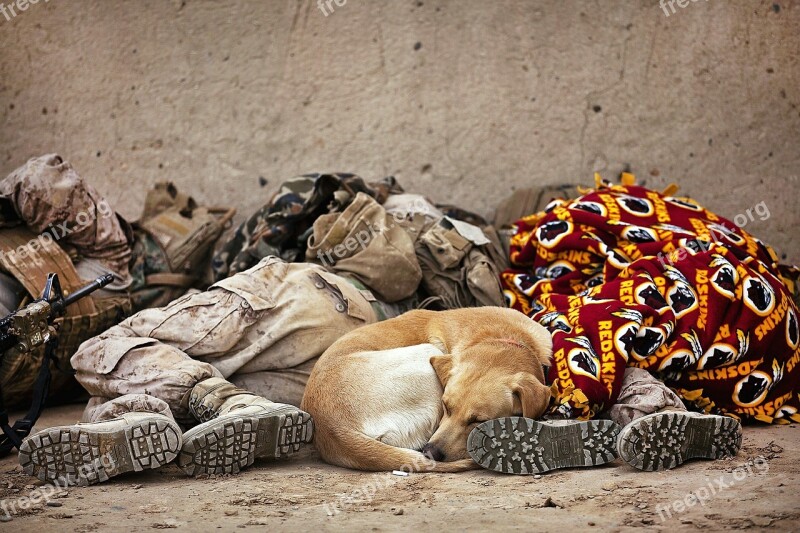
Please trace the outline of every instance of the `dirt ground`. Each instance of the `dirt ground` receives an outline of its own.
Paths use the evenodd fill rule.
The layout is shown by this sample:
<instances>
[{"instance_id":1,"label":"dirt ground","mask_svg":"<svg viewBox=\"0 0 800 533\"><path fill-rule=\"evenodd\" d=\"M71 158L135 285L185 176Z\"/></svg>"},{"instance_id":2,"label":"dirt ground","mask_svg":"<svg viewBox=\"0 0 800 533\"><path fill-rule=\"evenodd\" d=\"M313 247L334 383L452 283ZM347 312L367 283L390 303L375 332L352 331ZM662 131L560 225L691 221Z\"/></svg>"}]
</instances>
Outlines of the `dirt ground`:
<instances>
[{"instance_id":1,"label":"dirt ground","mask_svg":"<svg viewBox=\"0 0 800 533\"><path fill-rule=\"evenodd\" d=\"M641 473L618 461L600 468L551 472L541 476L507 476L480 470L459 474L412 474L407 477L351 471L323 464L312 449L292 459L275 463L260 462L240 475L201 479L186 478L175 465L144 473L122 475L103 484L64 490L23 510L25 497L38 490L39 481L22 474L13 456L0 460L0 506L17 509L10 522L0 522L0 531L46 531L62 529L79 532L169 529L200 531L248 529L278 531L337 530L395 531L404 530L526 529L544 531L631 531L636 530L675 531L744 529L749 530L799 531L798 490L800 486L800 427L796 424L785 427L745 427L743 448L736 459L713 462L693 462L675 470L658 473ZM40 420L39 427L71 423L80 417L81 405L50 409Z\"/></svg>"}]
</instances>

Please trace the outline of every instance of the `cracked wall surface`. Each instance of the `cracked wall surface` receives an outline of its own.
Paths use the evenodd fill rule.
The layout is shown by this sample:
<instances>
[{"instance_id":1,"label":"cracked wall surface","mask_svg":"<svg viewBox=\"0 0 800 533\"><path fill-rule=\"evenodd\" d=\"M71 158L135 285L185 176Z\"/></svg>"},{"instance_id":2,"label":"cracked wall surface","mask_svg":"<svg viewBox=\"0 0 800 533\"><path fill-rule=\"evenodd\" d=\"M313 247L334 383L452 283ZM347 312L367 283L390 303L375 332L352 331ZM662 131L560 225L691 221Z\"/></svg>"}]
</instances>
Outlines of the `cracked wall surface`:
<instances>
[{"instance_id":1,"label":"cracked wall surface","mask_svg":"<svg viewBox=\"0 0 800 533\"><path fill-rule=\"evenodd\" d=\"M783 0L690 1L667 16L657 1L338 0L322 11L315 0L236 1L176 0L42 0L8 20L0 14L0 174L4 175L34 155L55 151L65 156L127 217L136 218L150 184L167 178L205 203L236 205L242 215L257 209L284 179L310 171L353 171L370 180L393 173L408 190L423 192L438 201L454 202L486 214L513 189L539 183L591 183L593 170L613 179L627 167L649 186L661 188L674 181L687 193L730 219L765 201L771 216L754 218L745 228L772 244L785 259L800 264L800 209L797 202L800 177L800 2Z\"/></svg>"}]
</instances>

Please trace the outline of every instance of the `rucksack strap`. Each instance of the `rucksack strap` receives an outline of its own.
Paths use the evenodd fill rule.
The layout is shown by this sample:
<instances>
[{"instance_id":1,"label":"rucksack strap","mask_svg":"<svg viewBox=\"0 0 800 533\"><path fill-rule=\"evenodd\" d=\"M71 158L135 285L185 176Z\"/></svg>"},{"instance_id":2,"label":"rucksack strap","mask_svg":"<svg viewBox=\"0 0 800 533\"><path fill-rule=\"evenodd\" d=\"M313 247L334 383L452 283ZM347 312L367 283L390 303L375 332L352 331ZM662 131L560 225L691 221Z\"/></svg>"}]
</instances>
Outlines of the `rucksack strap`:
<instances>
[{"instance_id":1,"label":"rucksack strap","mask_svg":"<svg viewBox=\"0 0 800 533\"><path fill-rule=\"evenodd\" d=\"M146 284L148 287L165 285L170 286L182 287L188 289L198 280L193 276L186 274L163 272L165 273L159 273L147 275L145 279Z\"/></svg>"},{"instance_id":2,"label":"rucksack strap","mask_svg":"<svg viewBox=\"0 0 800 533\"><path fill-rule=\"evenodd\" d=\"M4 434L0 438L0 457L6 456L15 448L19 449L23 441L29 434L42 412L48 393L51 377L50 364L58 344L58 336L52 335L46 344L44 355L37 378L34 384L32 403L27 413L10 427L7 412L3 400L2 390L0 387L0 428Z\"/></svg>"}]
</instances>

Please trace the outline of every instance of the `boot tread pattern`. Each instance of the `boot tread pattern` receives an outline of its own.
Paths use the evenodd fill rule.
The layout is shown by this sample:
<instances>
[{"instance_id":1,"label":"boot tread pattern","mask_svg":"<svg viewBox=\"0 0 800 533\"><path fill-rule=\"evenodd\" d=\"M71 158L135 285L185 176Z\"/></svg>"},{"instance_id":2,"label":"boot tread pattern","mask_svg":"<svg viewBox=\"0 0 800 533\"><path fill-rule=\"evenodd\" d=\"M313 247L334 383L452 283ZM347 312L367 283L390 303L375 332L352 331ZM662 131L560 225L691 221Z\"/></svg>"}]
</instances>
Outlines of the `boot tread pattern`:
<instances>
[{"instance_id":1,"label":"boot tread pattern","mask_svg":"<svg viewBox=\"0 0 800 533\"><path fill-rule=\"evenodd\" d=\"M279 431L278 444L280 451L280 457L289 455L299 450L302 444L311 442L313 437L313 426L310 415L302 412L287 413L283 420Z\"/></svg>"},{"instance_id":2,"label":"boot tread pattern","mask_svg":"<svg viewBox=\"0 0 800 533\"><path fill-rule=\"evenodd\" d=\"M163 421L144 420L116 431L107 432L95 430L89 426L56 427L33 435L24 441L19 454L19 462L26 473L43 481L64 483L68 485L89 485L104 481L120 473L158 467L169 462L177 456L180 441L180 437L175 427Z\"/></svg>"},{"instance_id":3,"label":"boot tread pattern","mask_svg":"<svg viewBox=\"0 0 800 533\"><path fill-rule=\"evenodd\" d=\"M620 428L609 420L594 420L559 426L555 426L520 417L509 417L485 422L477 426L469 435L467 448L470 455L476 462L485 468L499 472L515 474L535 474L561 468L592 466L612 461L617 457L615 442Z\"/></svg>"},{"instance_id":4,"label":"boot tread pattern","mask_svg":"<svg viewBox=\"0 0 800 533\"><path fill-rule=\"evenodd\" d=\"M713 459L735 456L741 446L742 436L740 424L733 418L722 416L692 416L680 411L647 416L633 422L621 435L619 446L620 456L629 464L641 470L651 471L671 469L689 460L698 458Z\"/></svg>"},{"instance_id":5,"label":"boot tread pattern","mask_svg":"<svg viewBox=\"0 0 800 533\"><path fill-rule=\"evenodd\" d=\"M133 459L133 467L135 471L139 471L150 468L157 468L173 460L177 455L177 450L173 442L177 442L176 438L170 439L166 432L168 425L161 421L152 421L147 424L138 424L125 429L128 445L128 449Z\"/></svg>"},{"instance_id":6,"label":"boot tread pattern","mask_svg":"<svg viewBox=\"0 0 800 533\"><path fill-rule=\"evenodd\" d=\"M222 416L192 430L184 435L184 444L179 457L179 465L188 475L236 473L249 466L258 458L277 458L287 456L299 450L302 444L311 442L313 434L313 425L310 415L288 406L277 410L248 415L234 415Z\"/></svg>"}]
</instances>

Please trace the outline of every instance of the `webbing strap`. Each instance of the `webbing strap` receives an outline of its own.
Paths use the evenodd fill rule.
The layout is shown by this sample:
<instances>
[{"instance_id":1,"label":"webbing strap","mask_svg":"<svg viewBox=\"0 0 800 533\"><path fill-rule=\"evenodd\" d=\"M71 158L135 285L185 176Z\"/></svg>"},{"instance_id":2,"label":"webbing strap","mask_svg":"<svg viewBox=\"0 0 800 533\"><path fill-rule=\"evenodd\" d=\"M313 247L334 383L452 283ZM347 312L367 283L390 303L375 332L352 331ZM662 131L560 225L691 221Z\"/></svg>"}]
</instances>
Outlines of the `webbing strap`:
<instances>
[{"instance_id":1,"label":"webbing strap","mask_svg":"<svg viewBox=\"0 0 800 533\"><path fill-rule=\"evenodd\" d=\"M51 376L49 364L56 350L58 341L57 336L51 336L46 345L40 369L33 387L33 397L31 406L23 418L16 421L13 426L9 426L9 419L3 400L2 390L0 387L0 428L4 433L0 438L0 457L6 456L15 448L19 449L24 438L28 436L42 412L47 397Z\"/></svg>"},{"instance_id":2,"label":"webbing strap","mask_svg":"<svg viewBox=\"0 0 800 533\"><path fill-rule=\"evenodd\" d=\"M195 277L187 274L173 273L163 272L165 273L157 273L148 275L144 278L147 286L158 286L163 285L190 288L197 280Z\"/></svg>"}]
</instances>

